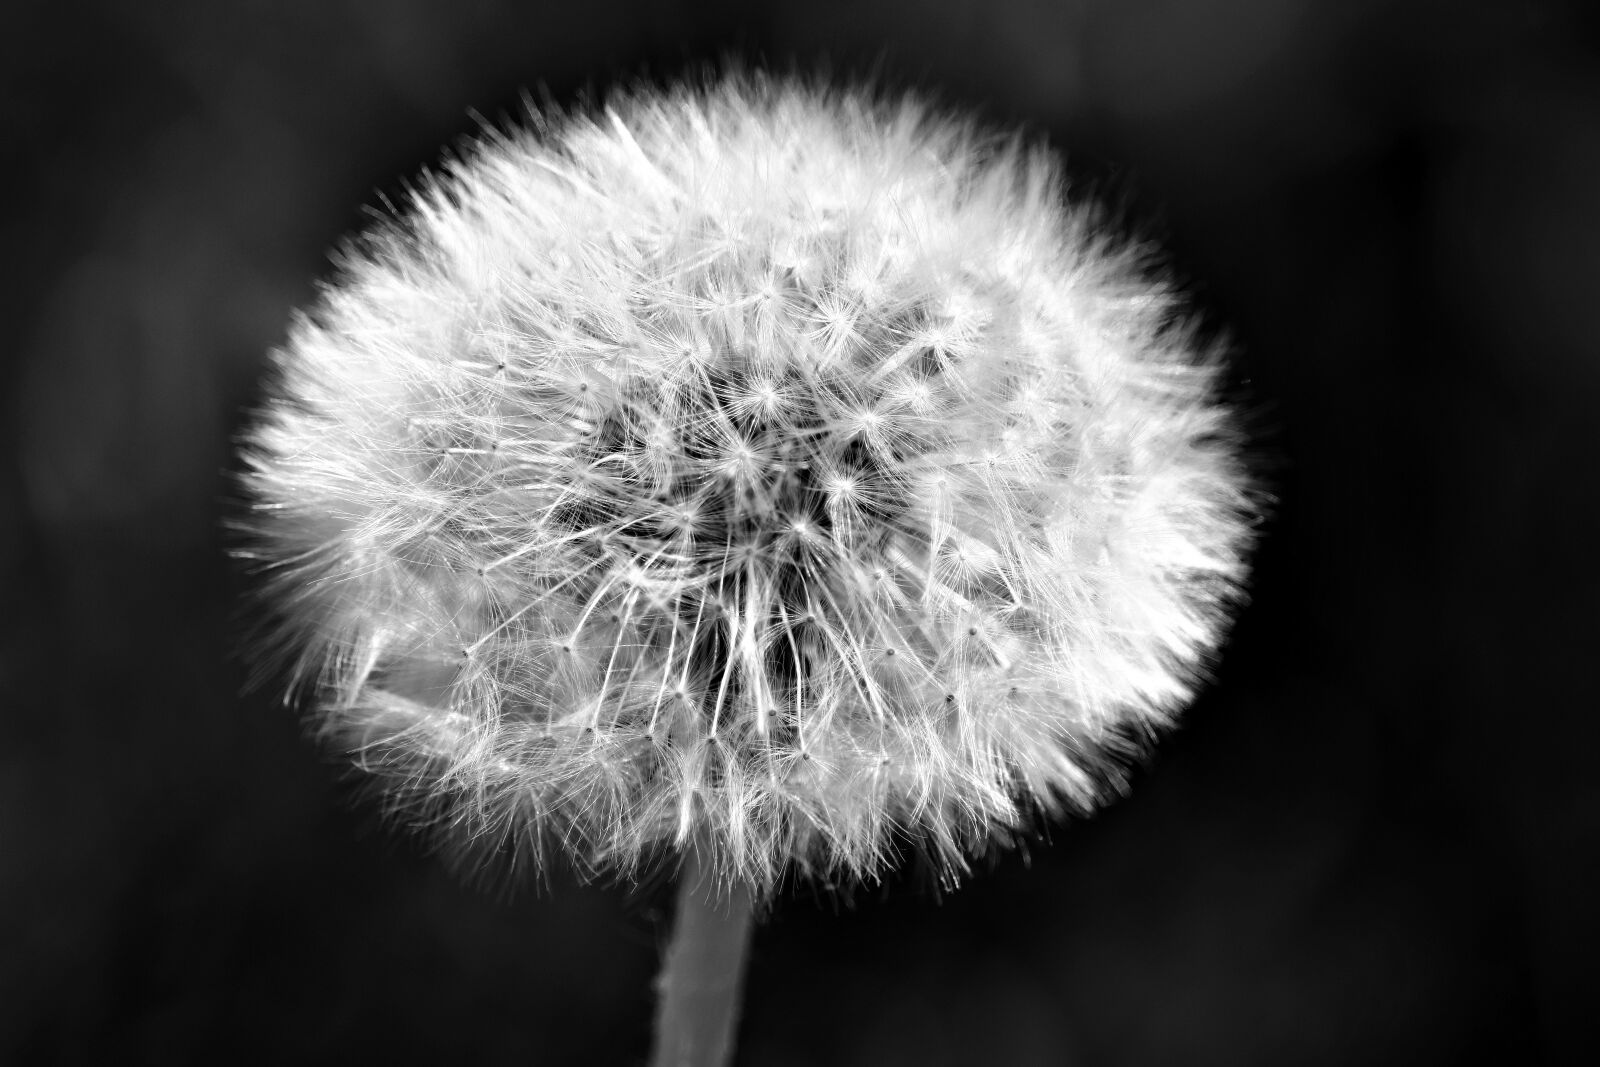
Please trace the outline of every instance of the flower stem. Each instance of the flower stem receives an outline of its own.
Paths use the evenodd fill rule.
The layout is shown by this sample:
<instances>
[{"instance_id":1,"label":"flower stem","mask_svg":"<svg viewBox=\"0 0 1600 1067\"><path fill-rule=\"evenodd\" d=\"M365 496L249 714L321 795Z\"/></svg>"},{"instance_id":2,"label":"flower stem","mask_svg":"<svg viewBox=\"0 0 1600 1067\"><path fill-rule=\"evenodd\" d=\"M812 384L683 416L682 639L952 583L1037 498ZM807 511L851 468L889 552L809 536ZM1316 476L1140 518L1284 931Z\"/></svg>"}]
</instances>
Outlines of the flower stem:
<instances>
[{"instance_id":1,"label":"flower stem","mask_svg":"<svg viewBox=\"0 0 1600 1067\"><path fill-rule=\"evenodd\" d=\"M657 982L658 999L652 1067L723 1067L731 1060L741 998L745 958L751 930L752 898L748 887L736 883L723 895L696 851L690 849L679 876L676 919Z\"/></svg>"}]
</instances>

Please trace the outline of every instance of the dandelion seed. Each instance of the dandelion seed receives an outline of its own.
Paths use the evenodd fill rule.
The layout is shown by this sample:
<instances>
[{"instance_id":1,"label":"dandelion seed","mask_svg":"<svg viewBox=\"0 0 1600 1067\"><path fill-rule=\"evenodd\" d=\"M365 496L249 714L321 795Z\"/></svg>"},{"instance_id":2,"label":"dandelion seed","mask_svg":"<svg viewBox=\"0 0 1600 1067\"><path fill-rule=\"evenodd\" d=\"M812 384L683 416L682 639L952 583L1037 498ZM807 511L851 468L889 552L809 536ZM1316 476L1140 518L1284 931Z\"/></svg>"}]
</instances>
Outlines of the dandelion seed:
<instances>
[{"instance_id":1,"label":"dandelion seed","mask_svg":"<svg viewBox=\"0 0 1600 1067\"><path fill-rule=\"evenodd\" d=\"M785 876L872 879L908 837L954 873L971 852L1044 812L1091 806L1133 736L1169 719L1189 696L1241 583L1252 510L1227 412L1214 399L1215 358L1196 351L1165 285L1061 198L1054 160L910 103L749 79L626 97L606 111L491 139L425 182L407 212L349 249L341 273L280 352L277 390L248 441L253 547L283 615L278 644L314 691L324 732L387 785L393 803L457 839L563 848L584 870L629 875L659 852L694 845L714 880L768 892Z\"/></svg>"}]
</instances>

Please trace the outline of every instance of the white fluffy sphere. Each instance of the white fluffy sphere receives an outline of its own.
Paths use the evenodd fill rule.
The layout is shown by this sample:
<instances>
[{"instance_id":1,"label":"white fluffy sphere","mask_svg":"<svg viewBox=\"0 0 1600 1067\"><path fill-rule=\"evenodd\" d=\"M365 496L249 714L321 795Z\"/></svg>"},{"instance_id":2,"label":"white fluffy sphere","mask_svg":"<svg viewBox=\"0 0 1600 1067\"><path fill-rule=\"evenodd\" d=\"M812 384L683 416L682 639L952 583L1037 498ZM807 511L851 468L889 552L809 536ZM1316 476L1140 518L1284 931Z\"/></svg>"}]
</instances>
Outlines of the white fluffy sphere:
<instances>
[{"instance_id":1,"label":"white fluffy sphere","mask_svg":"<svg viewBox=\"0 0 1600 1067\"><path fill-rule=\"evenodd\" d=\"M768 891L788 873L871 878L906 840L958 871L968 850L1008 835L1036 811L1092 805L1136 740L1182 705L1238 591L1252 513L1228 413L1214 401L1215 359L1197 353L1169 289L1063 196L1053 158L910 103L751 79L626 97L598 114L543 119L538 130L491 137L426 181L401 218L365 236L279 356L281 379L248 444L253 556L263 563L287 648L329 734L383 781L397 805L463 843L564 848L586 869L627 874L664 847L706 849L721 875Z\"/></svg>"}]
</instances>

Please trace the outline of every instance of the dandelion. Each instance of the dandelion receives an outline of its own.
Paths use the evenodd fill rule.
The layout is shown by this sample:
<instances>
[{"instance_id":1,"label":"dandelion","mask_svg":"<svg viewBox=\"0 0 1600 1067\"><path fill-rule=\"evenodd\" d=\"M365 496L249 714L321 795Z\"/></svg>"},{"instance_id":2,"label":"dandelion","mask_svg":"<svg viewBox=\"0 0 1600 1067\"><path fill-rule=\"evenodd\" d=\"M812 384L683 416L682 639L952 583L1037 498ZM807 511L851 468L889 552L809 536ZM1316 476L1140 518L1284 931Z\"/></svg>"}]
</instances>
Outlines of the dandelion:
<instances>
[{"instance_id":1,"label":"dandelion","mask_svg":"<svg viewBox=\"0 0 1600 1067\"><path fill-rule=\"evenodd\" d=\"M1217 360L1197 348L1174 291L1149 274L1138 250L1104 236L1091 210L1065 204L1051 155L909 102L749 78L621 97L599 112L539 120L533 130L491 135L422 183L403 215L365 235L280 354L277 390L248 441L253 545L281 621L276 644L312 692L323 732L384 784L395 806L451 838L539 858L556 847L586 872L633 876L655 856L692 854L708 882L766 896L788 876L850 882L877 877L907 843L957 874L969 855L1047 813L1093 806L1139 741L1187 700L1238 591L1252 512L1227 411L1214 400Z\"/></svg>"}]
</instances>

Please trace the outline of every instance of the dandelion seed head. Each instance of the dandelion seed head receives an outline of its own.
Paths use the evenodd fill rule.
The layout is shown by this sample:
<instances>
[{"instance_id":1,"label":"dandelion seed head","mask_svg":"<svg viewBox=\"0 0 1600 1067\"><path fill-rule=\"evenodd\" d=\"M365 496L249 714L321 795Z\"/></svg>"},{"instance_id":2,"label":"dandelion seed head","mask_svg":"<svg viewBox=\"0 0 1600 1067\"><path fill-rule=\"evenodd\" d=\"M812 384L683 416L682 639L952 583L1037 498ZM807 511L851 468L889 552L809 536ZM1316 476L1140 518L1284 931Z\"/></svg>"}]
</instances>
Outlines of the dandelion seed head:
<instances>
[{"instance_id":1,"label":"dandelion seed head","mask_svg":"<svg viewBox=\"0 0 1600 1067\"><path fill-rule=\"evenodd\" d=\"M278 356L279 382L247 444L252 537L294 673L309 687L321 730L383 784L396 808L460 841L540 856L557 847L588 872L628 875L672 848L706 848L721 875L768 891L789 875L872 879L908 841L954 872L972 851L1024 828L1038 813L1093 806L1137 735L1166 722L1189 697L1241 584L1252 509L1228 413L1215 399L1216 358L1196 349L1173 293L1062 196L1055 159L915 104L755 78L625 96L606 108L491 137L426 180L401 217L366 234Z\"/></svg>"}]
</instances>

